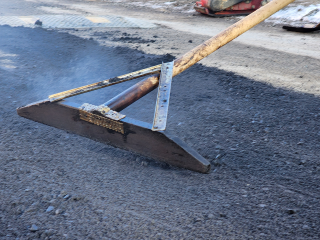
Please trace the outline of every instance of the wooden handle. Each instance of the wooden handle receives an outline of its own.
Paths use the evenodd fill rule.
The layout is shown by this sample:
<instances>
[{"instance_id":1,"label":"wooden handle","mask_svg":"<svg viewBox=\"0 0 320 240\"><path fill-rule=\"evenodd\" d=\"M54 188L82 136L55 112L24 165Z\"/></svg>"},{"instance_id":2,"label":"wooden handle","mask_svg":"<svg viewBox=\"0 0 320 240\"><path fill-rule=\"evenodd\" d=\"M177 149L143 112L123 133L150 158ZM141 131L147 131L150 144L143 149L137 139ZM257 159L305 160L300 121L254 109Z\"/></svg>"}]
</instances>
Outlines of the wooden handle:
<instances>
[{"instance_id":1,"label":"wooden handle","mask_svg":"<svg viewBox=\"0 0 320 240\"><path fill-rule=\"evenodd\" d=\"M295 0L274 0L255 11L217 35L208 40L185 54L174 61L173 76L177 75L201 60L231 41L250 29L266 19ZM110 108L116 111L120 111L156 88L158 84L158 76L153 76L137 83L138 87L134 86L121 93L106 103ZM128 93L131 96L135 96L134 98L128 97Z\"/></svg>"},{"instance_id":2,"label":"wooden handle","mask_svg":"<svg viewBox=\"0 0 320 240\"><path fill-rule=\"evenodd\" d=\"M179 58L175 60L174 68L173 72L173 76L177 75L212 53L228 43L250 29L266 19L276 12L280 10L295 0L274 0L269 3L255 11L246 17L231 26L222 32L203 43L185 54Z\"/></svg>"}]
</instances>

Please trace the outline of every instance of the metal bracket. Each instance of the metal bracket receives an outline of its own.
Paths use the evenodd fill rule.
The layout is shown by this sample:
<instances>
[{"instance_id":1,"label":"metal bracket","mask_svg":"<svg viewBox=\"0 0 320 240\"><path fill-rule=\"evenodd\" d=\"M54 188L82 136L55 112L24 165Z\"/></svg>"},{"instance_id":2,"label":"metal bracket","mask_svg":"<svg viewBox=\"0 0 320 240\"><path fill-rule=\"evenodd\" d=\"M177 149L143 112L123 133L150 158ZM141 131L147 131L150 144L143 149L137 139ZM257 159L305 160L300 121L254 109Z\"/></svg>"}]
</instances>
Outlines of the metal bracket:
<instances>
[{"instance_id":1,"label":"metal bracket","mask_svg":"<svg viewBox=\"0 0 320 240\"><path fill-rule=\"evenodd\" d=\"M172 77L174 62L170 62L168 63L163 63L161 67L161 72L159 82L157 100L154 117L152 129L154 131L164 131L166 128L167 119L169 104L170 93L171 89Z\"/></svg>"},{"instance_id":2,"label":"metal bracket","mask_svg":"<svg viewBox=\"0 0 320 240\"><path fill-rule=\"evenodd\" d=\"M95 125L101 126L106 128L109 129L113 130L122 134L124 134L124 130L123 123L118 121L115 121L111 119L100 116L96 114L91 113L80 109L79 111L79 115L80 119L91 123Z\"/></svg>"},{"instance_id":3,"label":"metal bracket","mask_svg":"<svg viewBox=\"0 0 320 240\"><path fill-rule=\"evenodd\" d=\"M90 113L94 112L98 112L104 116L113 120L118 121L124 118L125 118L126 115L124 115L115 111L111 110L108 106L103 105L97 106L87 103L85 103L79 108L82 110Z\"/></svg>"}]
</instances>

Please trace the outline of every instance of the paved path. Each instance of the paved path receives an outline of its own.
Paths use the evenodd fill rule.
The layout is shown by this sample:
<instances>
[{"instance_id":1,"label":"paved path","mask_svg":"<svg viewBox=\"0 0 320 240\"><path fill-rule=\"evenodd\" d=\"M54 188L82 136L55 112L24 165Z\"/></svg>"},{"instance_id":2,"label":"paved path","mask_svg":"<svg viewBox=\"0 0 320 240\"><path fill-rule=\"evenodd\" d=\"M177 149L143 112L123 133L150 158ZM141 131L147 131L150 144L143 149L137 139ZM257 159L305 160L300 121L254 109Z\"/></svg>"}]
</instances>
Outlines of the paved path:
<instances>
[{"instance_id":1,"label":"paved path","mask_svg":"<svg viewBox=\"0 0 320 240\"><path fill-rule=\"evenodd\" d=\"M19 117L16 113L17 107L46 98L51 94L123 74L169 61L200 44L210 36L231 24L234 20L206 18L202 16L164 14L120 6L102 1L2 0L0 4L0 18L15 16L24 23L32 16L68 16L84 18L86 22L111 20L107 16L121 16L121 18L144 19L159 25L155 28L125 27L54 28L0 26L0 134L0 239L223 239L319 239L320 213L319 201L320 117L320 61L307 52L315 46L308 45L299 52L296 48L304 40L296 38L293 43L296 49L277 49L275 37L268 46L261 44L269 35L292 36L277 27L260 26L249 32L249 39L259 36L258 42L241 40L230 43L196 65L174 78L170 102L168 128L212 163L212 171L208 174L201 174L164 165L148 158ZM128 116L147 122L152 121L156 96L154 91L122 112ZM69 100L79 103L102 104L134 83L129 82L79 96ZM305 39L318 39L318 33L314 33Z\"/></svg>"}]
</instances>

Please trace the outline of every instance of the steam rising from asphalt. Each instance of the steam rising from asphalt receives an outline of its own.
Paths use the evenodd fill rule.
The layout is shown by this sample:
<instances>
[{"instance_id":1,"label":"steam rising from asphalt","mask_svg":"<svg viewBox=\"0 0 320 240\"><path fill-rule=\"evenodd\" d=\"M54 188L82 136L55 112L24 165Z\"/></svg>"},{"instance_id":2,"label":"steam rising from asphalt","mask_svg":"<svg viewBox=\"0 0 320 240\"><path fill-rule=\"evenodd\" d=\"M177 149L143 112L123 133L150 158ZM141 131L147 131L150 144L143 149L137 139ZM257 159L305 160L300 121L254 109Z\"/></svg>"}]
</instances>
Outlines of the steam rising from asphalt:
<instances>
[{"instance_id":1,"label":"steam rising from asphalt","mask_svg":"<svg viewBox=\"0 0 320 240\"><path fill-rule=\"evenodd\" d=\"M162 62L167 62L172 61L173 56L167 54L163 56L149 55L129 48L119 47L112 48L99 45L97 42L76 36L69 33L35 28L34 29L21 27L0 26L0 40L9 46L6 50L5 55L6 59L9 58L18 66L14 71L4 70L10 74L16 74L19 79L15 86L15 90L19 96L15 101L19 101L19 106L29 105L28 104L46 99L50 95L107 79L156 65ZM142 79L137 79L73 97L67 100L80 104L87 103L98 105L103 104ZM152 121L156 99L156 91L155 91L135 103L127 109L123 113L139 120L150 122ZM14 38L14 45L10 44L12 40Z\"/></svg>"},{"instance_id":2,"label":"steam rising from asphalt","mask_svg":"<svg viewBox=\"0 0 320 240\"><path fill-rule=\"evenodd\" d=\"M46 69L33 78L32 82L36 82L32 87L38 100L47 98L49 95L78 87L121 75L130 72L128 65L129 62L121 56L117 54L115 49L110 49L102 51L95 47L90 47L92 48L82 50L71 57L67 55L64 57L58 59L60 68L55 67ZM99 105L107 101L123 90L135 83L138 80L134 80L127 83L123 83L77 96L70 98L70 100L80 103L89 103Z\"/></svg>"}]
</instances>

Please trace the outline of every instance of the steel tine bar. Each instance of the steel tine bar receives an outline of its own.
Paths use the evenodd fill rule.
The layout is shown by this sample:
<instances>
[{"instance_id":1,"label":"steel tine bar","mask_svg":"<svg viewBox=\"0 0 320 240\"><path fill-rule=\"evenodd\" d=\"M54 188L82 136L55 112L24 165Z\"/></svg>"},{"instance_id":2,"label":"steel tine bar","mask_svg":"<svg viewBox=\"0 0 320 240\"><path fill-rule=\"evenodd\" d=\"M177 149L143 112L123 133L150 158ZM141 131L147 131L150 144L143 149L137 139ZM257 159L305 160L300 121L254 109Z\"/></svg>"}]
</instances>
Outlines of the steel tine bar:
<instances>
[{"instance_id":1,"label":"steel tine bar","mask_svg":"<svg viewBox=\"0 0 320 240\"><path fill-rule=\"evenodd\" d=\"M159 73L161 68L161 64L148 68L144 69L134 72L105 80L91 84L80 87L62 92L55 94L49 96L49 100L52 102L58 101L74 96L81 94L99 89L106 87L123 82L131 80L148 75L156 73Z\"/></svg>"},{"instance_id":2,"label":"steel tine bar","mask_svg":"<svg viewBox=\"0 0 320 240\"><path fill-rule=\"evenodd\" d=\"M174 62L171 62L167 63L163 63L161 69L161 74L160 74L158 90L157 100L154 117L152 130L155 131L163 131L166 129L167 117L168 115L169 101L171 89L172 77Z\"/></svg>"}]
</instances>

